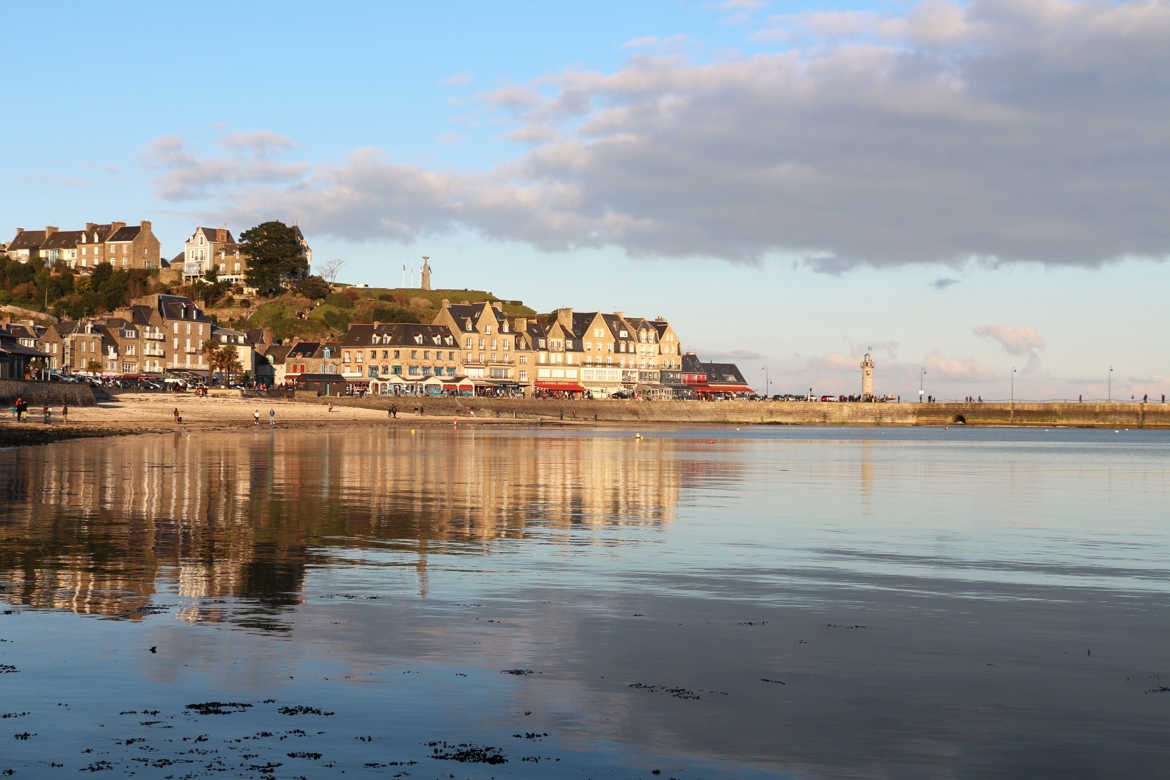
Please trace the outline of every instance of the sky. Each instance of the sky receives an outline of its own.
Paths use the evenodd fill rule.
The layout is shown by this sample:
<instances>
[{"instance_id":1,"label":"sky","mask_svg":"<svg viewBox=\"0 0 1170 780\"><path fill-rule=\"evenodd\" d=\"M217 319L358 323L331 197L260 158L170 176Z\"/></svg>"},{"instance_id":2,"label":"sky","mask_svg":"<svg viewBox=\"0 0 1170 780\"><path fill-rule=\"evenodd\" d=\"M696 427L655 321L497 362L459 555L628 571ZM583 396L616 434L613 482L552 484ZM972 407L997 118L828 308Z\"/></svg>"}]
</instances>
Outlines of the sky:
<instances>
[{"instance_id":1,"label":"sky","mask_svg":"<svg viewBox=\"0 0 1170 780\"><path fill-rule=\"evenodd\" d=\"M8 29L56 31L69 45L8 57L0 85L8 119L0 125L0 232L150 219L168 257L198 225L224 225L237 232L270 218L301 224L319 265L341 259L341 280L393 287L428 254L436 287L484 289L545 311L561 306L670 318L685 346L707 360L736 361L755 388L772 393L858 393L862 354L873 349L876 391L903 397L1066 399L1170 394L1165 298L1170 271L1170 2L1071 2L1067 0L860 3L747 0L581 3L232 3L209 0L194 10L181 4L51 2L5 9Z\"/></svg>"}]
</instances>

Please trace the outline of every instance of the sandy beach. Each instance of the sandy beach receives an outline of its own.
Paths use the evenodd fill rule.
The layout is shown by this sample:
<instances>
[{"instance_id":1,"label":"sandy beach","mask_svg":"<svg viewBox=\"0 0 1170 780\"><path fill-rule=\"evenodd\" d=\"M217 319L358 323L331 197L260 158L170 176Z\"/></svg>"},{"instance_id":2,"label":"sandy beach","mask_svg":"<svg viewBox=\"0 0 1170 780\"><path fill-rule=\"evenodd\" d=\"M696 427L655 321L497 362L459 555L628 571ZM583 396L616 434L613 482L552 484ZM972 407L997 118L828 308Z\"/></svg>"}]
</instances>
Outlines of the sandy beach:
<instances>
[{"instance_id":1,"label":"sandy beach","mask_svg":"<svg viewBox=\"0 0 1170 780\"><path fill-rule=\"evenodd\" d=\"M191 394L168 394L156 393L122 394L93 406L70 407L67 421L62 417L60 405L50 406L52 423L44 424L42 406L30 406L29 413L21 423L6 409L0 421L0 446L31 444L85 437L163 433L184 430L204 431L233 430L254 426L254 412L260 412L260 425L269 426L269 410L275 411L275 426L301 429L327 426L451 424L455 418L449 414L416 414L408 401L400 405L398 417L393 419L383 410L337 404L330 412L328 404L317 399L300 401L265 398L242 398L237 391L214 391L204 398ZM514 420L489 417L461 417L458 424L515 424ZM176 422L175 409L183 421Z\"/></svg>"}]
</instances>

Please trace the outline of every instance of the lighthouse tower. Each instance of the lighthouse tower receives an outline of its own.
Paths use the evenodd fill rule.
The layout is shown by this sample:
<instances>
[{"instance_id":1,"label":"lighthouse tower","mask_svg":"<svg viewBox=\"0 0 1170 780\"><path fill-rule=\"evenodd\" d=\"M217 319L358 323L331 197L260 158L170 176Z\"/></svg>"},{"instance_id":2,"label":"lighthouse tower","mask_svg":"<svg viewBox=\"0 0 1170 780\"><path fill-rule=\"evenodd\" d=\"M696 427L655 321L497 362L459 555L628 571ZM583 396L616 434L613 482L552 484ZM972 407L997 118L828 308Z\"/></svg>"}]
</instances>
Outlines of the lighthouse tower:
<instances>
[{"instance_id":1,"label":"lighthouse tower","mask_svg":"<svg viewBox=\"0 0 1170 780\"><path fill-rule=\"evenodd\" d=\"M874 400L873 382L873 376L874 364L870 352L868 349L862 361L860 366L862 370L862 380L861 397L863 401L870 401Z\"/></svg>"}]
</instances>

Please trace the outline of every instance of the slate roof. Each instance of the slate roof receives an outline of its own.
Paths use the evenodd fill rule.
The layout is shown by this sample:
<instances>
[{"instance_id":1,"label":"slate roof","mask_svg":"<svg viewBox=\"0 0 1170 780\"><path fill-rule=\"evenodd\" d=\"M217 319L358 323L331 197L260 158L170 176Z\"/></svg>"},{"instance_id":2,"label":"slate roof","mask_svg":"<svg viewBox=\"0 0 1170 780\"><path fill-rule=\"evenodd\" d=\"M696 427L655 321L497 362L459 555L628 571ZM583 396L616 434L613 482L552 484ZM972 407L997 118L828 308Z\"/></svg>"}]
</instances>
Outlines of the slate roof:
<instances>
[{"instance_id":1,"label":"slate roof","mask_svg":"<svg viewBox=\"0 0 1170 780\"><path fill-rule=\"evenodd\" d=\"M33 231L26 230L16 235L12 241L8 244L8 252L26 249L37 249L42 246L45 241L45 230Z\"/></svg>"},{"instance_id":2,"label":"slate roof","mask_svg":"<svg viewBox=\"0 0 1170 780\"><path fill-rule=\"evenodd\" d=\"M271 345L265 353L265 357L270 359L270 362L274 365L284 363L287 356L292 349L284 345Z\"/></svg>"},{"instance_id":3,"label":"slate roof","mask_svg":"<svg viewBox=\"0 0 1170 780\"><path fill-rule=\"evenodd\" d=\"M495 304L487 301L470 304L449 304L448 310L462 331L466 333L475 332L475 326L485 307L490 306L494 315L499 322L504 320L503 310ZM470 327L468 327L468 320L470 320Z\"/></svg>"},{"instance_id":4,"label":"slate roof","mask_svg":"<svg viewBox=\"0 0 1170 780\"><path fill-rule=\"evenodd\" d=\"M703 363L702 365L709 382L741 384L746 385L746 381L736 364L730 363Z\"/></svg>"},{"instance_id":5,"label":"slate roof","mask_svg":"<svg viewBox=\"0 0 1170 780\"><path fill-rule=\"evenodd\" d=\"M286 354L286 358L298 359L305 358L312 358L321 345L321 342L313 341L299 341L291 347Z\"/></svg>"},{"instance_id":6,"label":"slate roof","mask_svg":"<svg viewBox=\"0 0 1170 780\"><path fill-rule=\"evenodd\" d=\"M704 365L694 353L685 353L682 358L681 364L683 372L691 374L707 374Z\"/></svg>"},{"instance_id":7,"label":"slate roof","mask_svg":"<svg viewBox=\"0 0 1170 780\"><path fill-rule=\"evenodd\" d=\"M74 249L79 242L83 232L79 230L73 231L58 231L47 238L41 246L43 250L58 249Z\"/></svg>"},{"instance_id":8,"label":"slate roof","mask_svg":"<svg viewBox=\"0 0 1170 780\"><path fill-rule=\"evenodd\" d=\"M131 241L137 237L141 231L141 226L126 226L121 228L107 239L107 242L127 242Z\"/></svg>"},{"instance_id":9,"label":"slate roof","mask_svg":"<svg viewBox=\"0 0 1170 780\"><path fill-rule=\"evenodd\" d=\"M409 323L386 323L384 324L352 324L341 342L341 346L357 347L378 346L383 344L387 346L441 348L456 349L457 345L448 327L443 325L429 325ZM372 338L376 335L380 341L375 344ZM415 338L421 336L421 343ZM434 342L437 336L440 342Z\"/></svg>"},{"instance_id":10,"label":"slate roof","mask_svg":"<svg viewBox=\"0 0 1170 780\"><path fill-rule=\"evenodd\" d=\"M216 238L218 228L212 227L201 226L196 228L196 233L202 230L209 242L217 243ZM226 242L217 242L220 243L235 243L234 239L230 230L225 229L226 231Z\"/></svg>"},{"instance_id":11,"label":"slate roof","mask_svg":"<svg viewBox=\"0 0 1170 780\"><path fill-rule=\"evenodd\" d=\"M158 295L158 312L167 320L182 320L202 322L210 322L209 318L189 299L184 297L168 295ZM193 313L193 316L183 316L189 314Z\"/></svg>"}]
</instances>

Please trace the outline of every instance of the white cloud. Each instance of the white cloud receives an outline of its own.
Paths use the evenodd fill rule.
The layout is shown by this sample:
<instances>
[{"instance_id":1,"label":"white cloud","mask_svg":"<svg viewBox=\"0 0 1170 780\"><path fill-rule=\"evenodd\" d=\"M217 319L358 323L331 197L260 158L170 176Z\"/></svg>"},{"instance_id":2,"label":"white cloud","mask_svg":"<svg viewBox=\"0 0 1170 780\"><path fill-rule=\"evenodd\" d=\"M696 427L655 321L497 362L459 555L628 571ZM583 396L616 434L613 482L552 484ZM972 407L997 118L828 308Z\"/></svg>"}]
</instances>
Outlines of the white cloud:
<instances>
[{"instance_id":1,"label":"white cloud","mask_svg":"<svg viewBox=\"0 0 1170 780\"><path fill-rule=\"evenodd\" d=\"M766 3L761 0L723 0L719 6L722 10L741 10L748 11L757 10L766 6Z\"/></svg>"},{"instance_id":2,"label":"white cloud","mask_svg":"<svg viewBox=\"0 0 1170 780\"><path fill-rule=\"evenodd\" d=\"M995 379L995 374L991 369L972 358L960 359L945 357L937 352L932 352L927 354L923 362L927 380L940 377L952 381L987 382Z\"/></svg>"},{"instance_id":3,"label":"white cloud","mask_svg":"<svg viewBox=\"0 0 1170 780\"><path fill-rule=\"evenodd\" d=\"M293 143L283 136L265 131L224 135L219 142L233 154L230 158L200 157L189 150L186 141L178 136L171 135L158 137L149 143L141 155L141 162L147 169L159 171L155 179L156 193L165 200L188 200L224 194L225 188L256 185L280 185L298 181L309 172L309 165L301 163L280 163L269 159L281 150L291 147Z\"/></svg>"},{"instance_id":4,"label":"white cloud","mask_svg":"<svg viewBox=\"0 0 1170 780\"><path fill-rule=\"evenodd\" d=\"M636 38L627 41L622 44L621 47L626 49L651 47L658 43L659 40L657 36L646 36L642 37Z\"/></svg>"},{"instance_id":5,"label":"white cloud","mask_svg":"<svg viewBox=\"0 0 1170 780\"><path fill-rule=\"evenodd\" d=\"M552 140L557 134L553 127L543 124L526 124L506 134L506 138L514 142L526 144L541 144Z\"/></svg>"},{"instance_id":6,"label":"white cloud","mask_svg":"<svg viewBox=\"0 0 1170 780\"><path fill-rule=\"evenodd\" d=\"M474 76L470 73L465 71L455 73L447 76L440 79L440 84L451 86L462 86L470 83L474 80Z\"/></svg>"},{"instance_id":7,"label":"white cloud","mask_svg":"<svg viewBox=\"0 0 1170 780\"><path fill-rule=\"evenodd\" d=\"M482 93L477 97L484 102L514 113L520 113L539 104L541 100L538 94L528 88L510 85Z\"/></svg>"},{"instance_id":8,"label":"white cloud","mask_svg":"<svg viewBox=\"0 0 1170 780\"><path fill-rule=\"evenodd\" d=\"M998 343L1009 353L1015 355L1032 355L1043 349L1046 343L1033 327L1011 327L1003 325L983 325L975 328L973 332L979 336L991 339Z\"/></svg>"},{"instance_id":9,"label":"white cloud","mask_svg":"<svg viewBox=\"0 0 1170 780\"><path fill-rule=\"evenodd\" d=\"M843 272L860 265L1027 261L1092 267L1126 255L1165 258L1170 252L1170 222L1156 217L1170 173L1170 46L1170 2L1075 3L1064 0L951 3L934 1L898 15L807 16L787 24L813 24L844 36L814 45L692 65L680 56L636 56L616 71L569 70L483 93L479 99L512 115L520 138L533 123L554 123L560 133L531 138L532 148L484 173L434 172L366 149L336 164L319 166L302 180L291 170L253 168L244 178L219 171L229 208L288 201L316 222L313 229L349 238L398 237L459 226L545 248L614 245L636 255L755 262L774 253L793 253L820 271ZM214 162L192 158L185 146L159 142L155 163L198 172ZM212 186L217 174L188 174L199 186L160 181L170 197Z\"/></svg>"}]
</instances>

